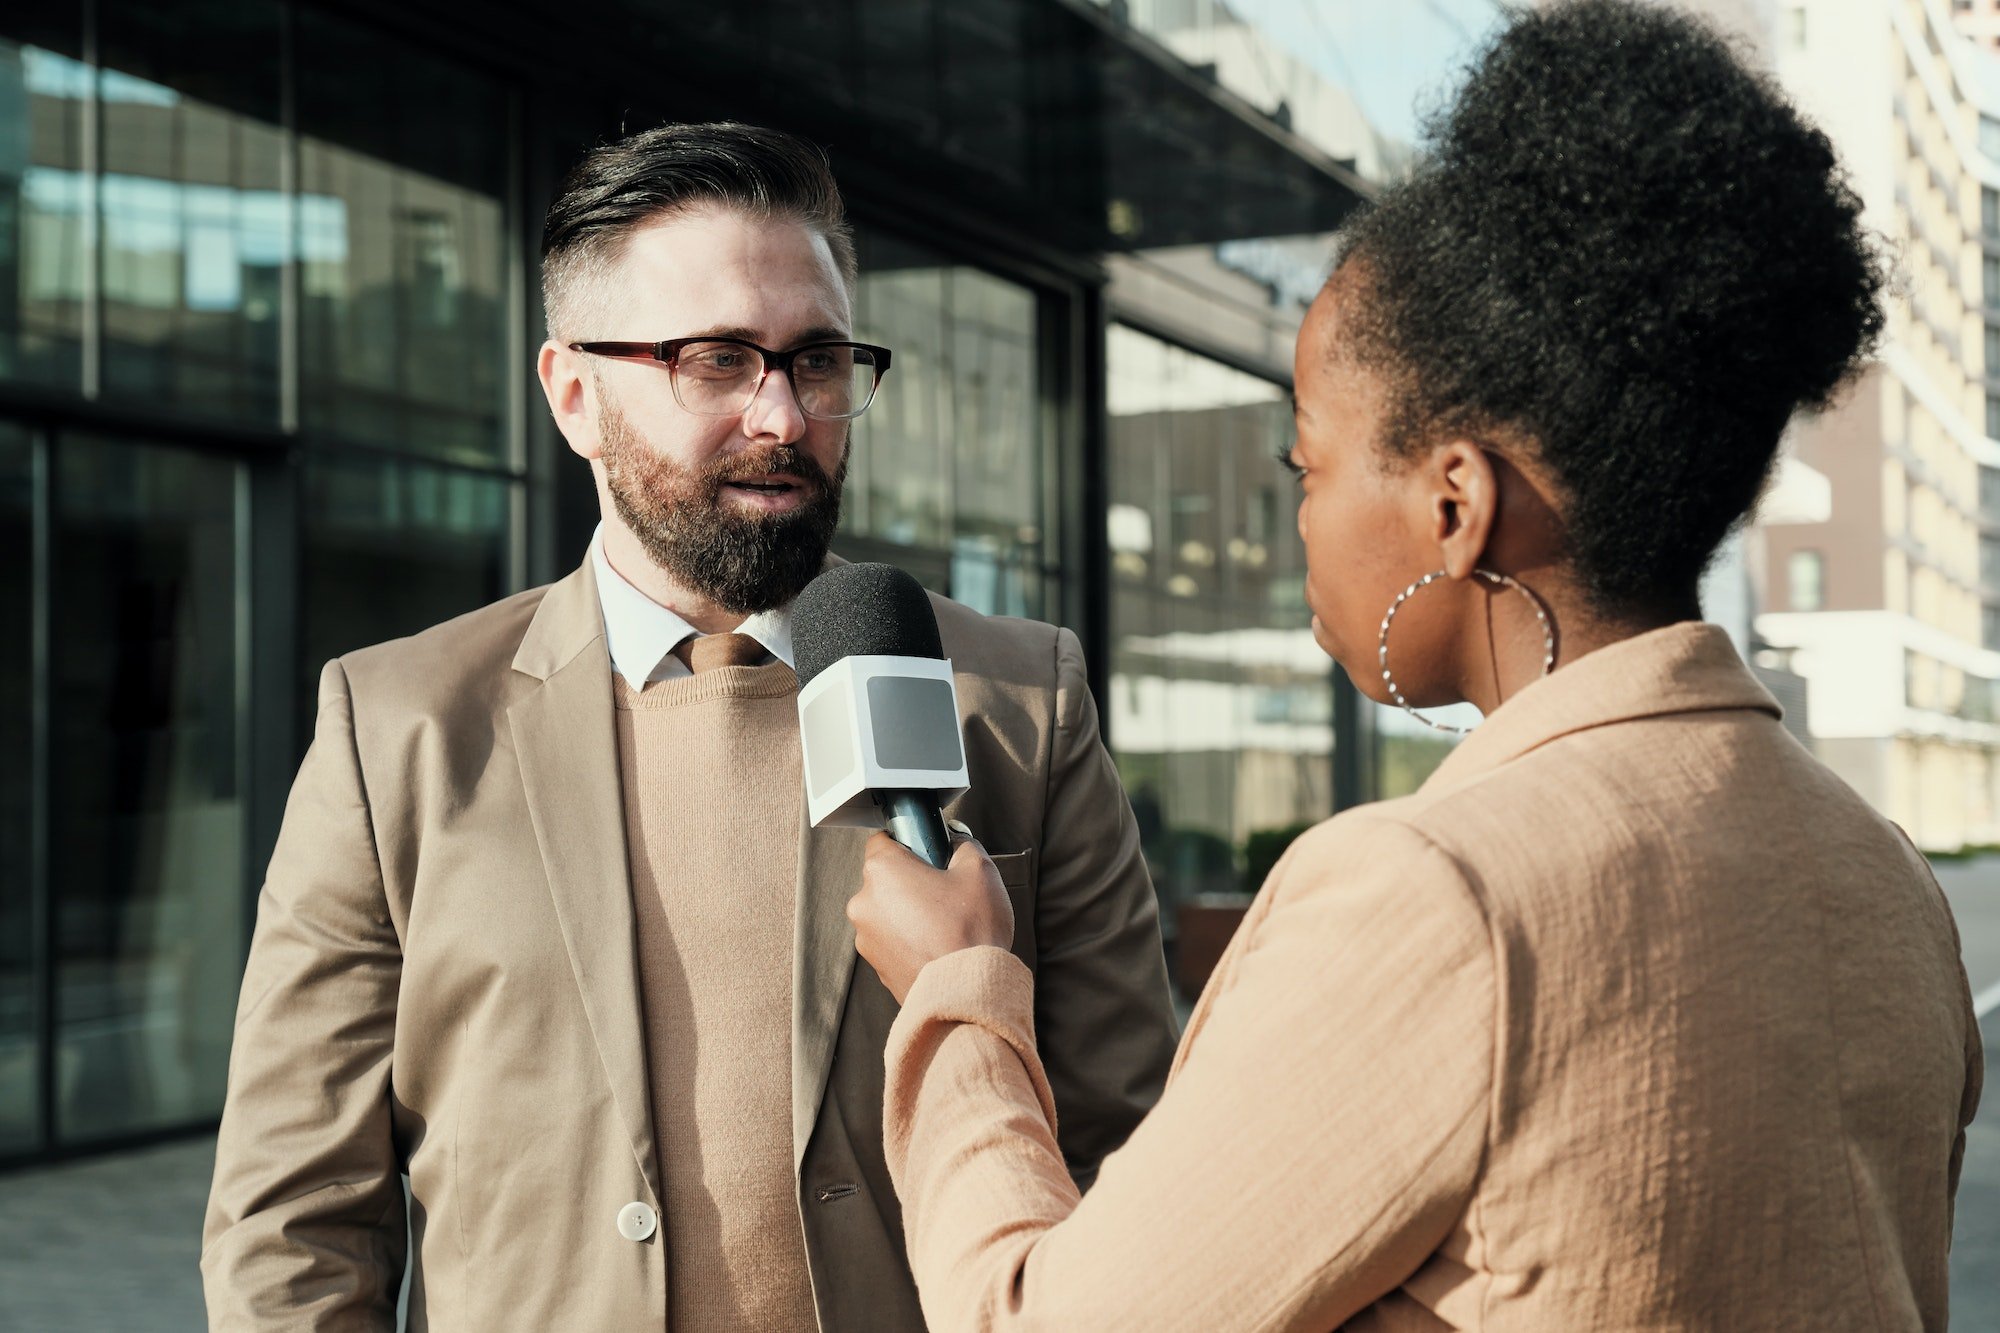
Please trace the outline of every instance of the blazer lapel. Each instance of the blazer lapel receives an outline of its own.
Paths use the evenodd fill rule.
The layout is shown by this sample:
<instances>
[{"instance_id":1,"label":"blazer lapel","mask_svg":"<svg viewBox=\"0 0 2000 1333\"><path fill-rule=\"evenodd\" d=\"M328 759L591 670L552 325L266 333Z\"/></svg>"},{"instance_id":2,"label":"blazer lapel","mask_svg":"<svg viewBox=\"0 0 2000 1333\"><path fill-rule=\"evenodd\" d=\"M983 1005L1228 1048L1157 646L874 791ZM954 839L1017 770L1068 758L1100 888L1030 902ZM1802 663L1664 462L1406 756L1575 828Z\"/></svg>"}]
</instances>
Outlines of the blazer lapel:
<instances>
[{"instance_id":1,"label":"blazer lapel","mask_svg":"<svg viewBox=\"0 0 2000 1333\"><path fill-rule=\"evenodd\" d=\"M801 1164L827 1085L834 1047L856 961L853 929L846 916L847 902L858 886L867 829L840 827L813 828L803 813L796 906L792 1051L793 1123L795 1167Z\"/></svg>"},{"instance_id":2,"label":"blazer lapel","mask_svg":"<svg viewBox=\"0 0 2000 1333\"><path fill-rule=\"evenodd\" d=\"M638 1164L656 1199L664 1198L651 1121L632 908L618 767L609 662L593 578L588 563L548 591L515 659L514 668L543 682L507 710L531 820L567 951L600 1057Z\"/></svg>"}]
</instances>

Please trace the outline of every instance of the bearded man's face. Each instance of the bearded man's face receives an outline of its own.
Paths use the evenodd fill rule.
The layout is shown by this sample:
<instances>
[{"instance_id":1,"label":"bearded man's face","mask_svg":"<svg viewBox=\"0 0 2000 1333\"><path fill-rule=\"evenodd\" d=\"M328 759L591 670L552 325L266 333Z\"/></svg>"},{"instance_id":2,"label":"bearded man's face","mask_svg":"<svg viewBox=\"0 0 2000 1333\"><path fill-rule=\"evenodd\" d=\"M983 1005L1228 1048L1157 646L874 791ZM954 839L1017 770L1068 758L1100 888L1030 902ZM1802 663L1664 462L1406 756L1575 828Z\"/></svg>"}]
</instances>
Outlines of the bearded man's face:
<instances>
[{"instance_id":1,"label":"bearded man's face","mask_svg":"<svg viewBox=\"0 0 2000 1333\"><path fill-rule=\"evenodd\" d=\"M654 563L676 583L731 612L745 615L785 606L820 572L838 525L847 464L845 447L831 476L808 451L787 443L752 444L688 466L651 447L600 385L601 464L613 506Z\"/></svg>"},{"instance_id":2,"label":"bearded man's face","mask_svg":"<svg viewBox=\"0 0 2000 1333\"><path fill-rule=\"evenodd\" d=\"M575 415L563 426L573 449L598 463L607 519L627 527L656 565L678 586L724 610L745 615L784 606L820 571L838 524L851 422L806 416L786 372L766 372L744 409L719 416L689 409L674 385L684 369L643 357L592 357L586 382L595 417ZM588 293L586 325L566 332L578 341L648 342L699 337L741 340L779 351L852 336L851 295L825 235L806 223L711 206L676 213L637 227Z\"/></svg>"}]
</instances>

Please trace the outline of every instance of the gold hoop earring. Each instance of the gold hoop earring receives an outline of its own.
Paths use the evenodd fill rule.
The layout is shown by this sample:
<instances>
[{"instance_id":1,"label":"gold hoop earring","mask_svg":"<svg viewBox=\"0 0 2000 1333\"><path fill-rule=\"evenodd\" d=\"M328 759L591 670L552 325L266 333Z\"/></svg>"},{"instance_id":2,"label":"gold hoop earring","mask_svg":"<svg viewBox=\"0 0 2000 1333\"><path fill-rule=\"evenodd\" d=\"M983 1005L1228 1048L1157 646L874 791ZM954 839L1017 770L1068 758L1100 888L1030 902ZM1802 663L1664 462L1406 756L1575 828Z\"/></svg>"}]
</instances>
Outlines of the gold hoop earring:
<instances>
[{"instance_id":1,"label":"gold hoop earring","mask_svg":"<svg viewBox=\"0 0 2000 1333\"><path fill-rule=\"evenodd\" d=\"M1448 571L1440 570L1426 575L1412 583L1395 598L1381 622L1378 644L1378 658L1385 687L1396 704L1420 723L1439 731L1457 735L1467 734L1472 728L1455 726L1435 721L1422 715L1406 699L1395 682L1388 661L1388 640L1391 624L1402 605L1423 588L1448 577ZM1496 587L1511 588L1527 599L1534 610L1543 632L1545 650L1542 675L1548 675L1555 663L1556 649L1552 625L1545 606L1535 594L1511 576L1476 568L1472 574Z\"/></svg>"}]
</instances>

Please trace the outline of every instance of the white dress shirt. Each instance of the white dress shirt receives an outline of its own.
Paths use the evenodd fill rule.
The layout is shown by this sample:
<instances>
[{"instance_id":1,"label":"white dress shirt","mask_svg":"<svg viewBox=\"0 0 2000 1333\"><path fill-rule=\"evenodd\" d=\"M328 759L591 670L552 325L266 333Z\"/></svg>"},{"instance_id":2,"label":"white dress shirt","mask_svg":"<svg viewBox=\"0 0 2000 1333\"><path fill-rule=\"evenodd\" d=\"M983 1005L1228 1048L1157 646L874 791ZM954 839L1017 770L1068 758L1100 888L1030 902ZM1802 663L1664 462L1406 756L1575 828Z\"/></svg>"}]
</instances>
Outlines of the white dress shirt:
<instances>
[{"instance_id":1,"label":"white dress shirt","mask_svg":"<svg viewBox=\"0 0 2000 1333\"><path fill-rule=\"evenodd\" d=\"M605 554L601 523L591 541L590 552L612 666L634 690L642 690L647 683L687 676L691 669L672 651L684 640L701 634L681 616L647 597L614 569ZM756 639L773 656L789 666L795 666L792 648L790 607L754 613L733 630Z\"/></svg>"}]
</instances>

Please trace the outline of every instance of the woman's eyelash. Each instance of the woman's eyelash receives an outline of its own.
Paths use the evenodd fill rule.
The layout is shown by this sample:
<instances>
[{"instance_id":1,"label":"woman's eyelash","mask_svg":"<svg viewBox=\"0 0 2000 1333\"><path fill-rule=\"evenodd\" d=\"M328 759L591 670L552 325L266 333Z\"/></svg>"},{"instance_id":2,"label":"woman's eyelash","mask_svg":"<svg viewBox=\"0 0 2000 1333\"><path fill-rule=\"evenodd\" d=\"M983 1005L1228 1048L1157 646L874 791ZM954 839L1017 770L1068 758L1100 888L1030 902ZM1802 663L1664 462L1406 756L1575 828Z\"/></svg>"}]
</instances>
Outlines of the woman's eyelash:
<instances>
[{"instance_id":1,"label":"woman's eyelash","mask_svg":"<svg viewBox=\"0 0 2000 1333\"><path fill-rule=\"evenodd\" d=\"M1275 452L1276 461L1296 479L1302 479L1305 471L1292 457L1292 452L1290 446L1284 446Z\"/></svg>"}]
</instances>

